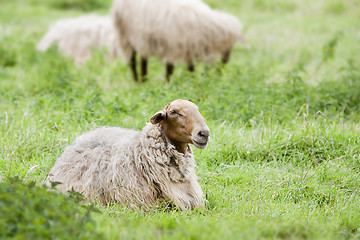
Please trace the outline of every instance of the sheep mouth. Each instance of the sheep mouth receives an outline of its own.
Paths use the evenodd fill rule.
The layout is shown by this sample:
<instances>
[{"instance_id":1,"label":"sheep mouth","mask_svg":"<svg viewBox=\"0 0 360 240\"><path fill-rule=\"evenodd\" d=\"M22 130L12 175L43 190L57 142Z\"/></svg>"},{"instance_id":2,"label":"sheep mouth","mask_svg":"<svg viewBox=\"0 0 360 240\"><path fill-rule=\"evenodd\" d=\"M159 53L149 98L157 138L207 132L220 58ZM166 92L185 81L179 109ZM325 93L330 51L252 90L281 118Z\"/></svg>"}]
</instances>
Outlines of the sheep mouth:
<instances>
[{"instance_id":1,"label":"sheep mouth","mask_svg":"<svg viewBox=\"0 0 360 240\"><path fill-rule=\"evenodd\" d=\"M198 148L201 149L207 148L206 147L208 143L208 140L202 141L198 141L194 139L192 139L193 144Z\"/></svg>"}]
</instances>

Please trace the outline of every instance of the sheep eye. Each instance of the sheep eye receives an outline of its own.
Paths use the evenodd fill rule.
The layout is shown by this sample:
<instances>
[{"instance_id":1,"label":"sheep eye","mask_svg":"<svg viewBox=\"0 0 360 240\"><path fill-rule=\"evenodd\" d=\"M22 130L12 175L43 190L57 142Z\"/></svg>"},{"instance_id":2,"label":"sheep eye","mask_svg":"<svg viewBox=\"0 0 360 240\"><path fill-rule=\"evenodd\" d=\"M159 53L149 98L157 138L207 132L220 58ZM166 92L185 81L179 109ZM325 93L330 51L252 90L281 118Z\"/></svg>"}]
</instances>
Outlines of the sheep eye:
<instances>
[{"instance_id":1,"label":"sheep eye","mask_svg":"<svg viewBox=\"0 0 360 240\"><path fill-rule=\"evenodd\" d=\"M178 113L174 110L173 110L169 113L172 115L177 115Z\"/></svg>"}]
</instances>

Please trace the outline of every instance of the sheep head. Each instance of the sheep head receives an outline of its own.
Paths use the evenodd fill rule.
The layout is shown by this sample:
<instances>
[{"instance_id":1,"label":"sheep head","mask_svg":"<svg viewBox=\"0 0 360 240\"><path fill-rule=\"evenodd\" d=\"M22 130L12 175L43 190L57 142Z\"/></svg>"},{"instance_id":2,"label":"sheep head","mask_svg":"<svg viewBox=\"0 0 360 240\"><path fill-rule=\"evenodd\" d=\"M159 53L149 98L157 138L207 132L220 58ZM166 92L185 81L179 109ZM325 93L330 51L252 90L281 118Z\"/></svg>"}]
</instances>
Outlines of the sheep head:
<instances>
[{"instance_id":1,"label":"sheep head","mask_svg":"<svg viewBox=\"0 0 360 240\"><path fill-rule=\"evenodd\" d=\"M188 144L193 144L198 148L202 149L206 147L209 141L210 131L198 109L198 107L193 103L189 101L178 99L171 102L161 110L156 113L149 121L153 124L160 124L165 135L176 148L180 152L185 153L187 148Z\"/></svg>"}]
</instances>

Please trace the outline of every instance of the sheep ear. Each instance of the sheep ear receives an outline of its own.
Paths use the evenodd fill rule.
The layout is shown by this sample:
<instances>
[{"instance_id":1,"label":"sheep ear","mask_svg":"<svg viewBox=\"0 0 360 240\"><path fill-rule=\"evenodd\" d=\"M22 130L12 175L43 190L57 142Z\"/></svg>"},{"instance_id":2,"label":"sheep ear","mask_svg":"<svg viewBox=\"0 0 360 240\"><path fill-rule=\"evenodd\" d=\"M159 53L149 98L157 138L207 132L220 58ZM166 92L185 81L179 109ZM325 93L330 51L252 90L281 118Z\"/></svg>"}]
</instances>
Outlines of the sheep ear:
<instances>
[{"instance_id":1,"label":"sheep ear","mask_svg":"<svg viewBox=\"0 0 360 240\"><path fill-rule=\"evenodd\" d=\"M162 110L161 110L157 112L150 118L150 122L153 124L156 124L160 122L166 118L166 112Z\"/></svg>"}]
</instances>

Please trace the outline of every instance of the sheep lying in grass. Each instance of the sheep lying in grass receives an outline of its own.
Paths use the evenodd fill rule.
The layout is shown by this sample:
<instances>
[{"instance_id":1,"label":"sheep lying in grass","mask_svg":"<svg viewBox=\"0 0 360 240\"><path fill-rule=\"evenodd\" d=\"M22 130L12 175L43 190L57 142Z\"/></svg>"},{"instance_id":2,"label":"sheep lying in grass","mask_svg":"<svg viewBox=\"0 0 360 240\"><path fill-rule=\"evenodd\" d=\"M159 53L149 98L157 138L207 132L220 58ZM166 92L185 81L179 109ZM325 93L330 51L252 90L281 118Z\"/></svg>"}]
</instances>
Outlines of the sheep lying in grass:
<instances>
[{"instance_id":1,"label":"sheep lying in grass","mask_svg":"<svg viewBox=\"0 0 360 240\"><path fill-rule=\"evenodd\" d=\"M194 60L201 60L207 62L212 62L220 56L223 62L227 62L234 44L238 41L246 43L241 33L242 26L238 19L224 12L213 10L200 0L114 0L112 12L121 48L124 54L125 60L130 63L135 81L139 81L136 68L136 54L139 54L141 58L141 77L142 81L146 81L147 67L147 57L156 56L166 63L166 79L168 80L174 69L174 64L178 62L184 62L188 64L188 71L194 71Z\"/></svg>"},{"instance_id":2,"label":"sheep lying in grass","mask_svg":"<svg viewBox=\"0 0 360 240\"><path fill-rule=\"evenodd\" d=\"M36 47L40 51L46 51L52 44L57 42L58 48L64 55L72 57L77 65L80 65L86 62L91 56L91 52L92 48L106 48L108 51L108 58L114 58L122 55L119 45L116 30L110 17L106 16L91 15L87 15L76 18L71 18L58 20L54 25L50 27L48 31Z\"/></svg>"},{"instance_id":3,"label":"sheep lying in grass","mask_svg":"<svg viewBox=\"0 0 360 240\"><path fill-rule=\"evenodd\" d=\"M206 148L210 132L195 104L188 101L179 99L170 103L152 117L147 125L140 131L115 127L103 127L83 135L76 139L72 145L67 147L50 172L48 178L49 182L60 182L57 188L63 192L74 189L82 194L89 200L98 200L105 204L118 203L135 209L139 208L144 209L155 206L165 202L180 209L191 209L204 206L203 194L194 170L195 163L189 143L199 148Z\"/></svg>"}]
</instances>

